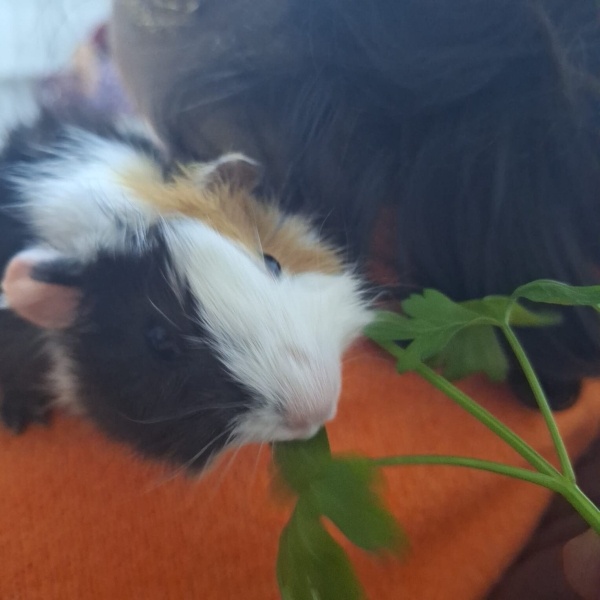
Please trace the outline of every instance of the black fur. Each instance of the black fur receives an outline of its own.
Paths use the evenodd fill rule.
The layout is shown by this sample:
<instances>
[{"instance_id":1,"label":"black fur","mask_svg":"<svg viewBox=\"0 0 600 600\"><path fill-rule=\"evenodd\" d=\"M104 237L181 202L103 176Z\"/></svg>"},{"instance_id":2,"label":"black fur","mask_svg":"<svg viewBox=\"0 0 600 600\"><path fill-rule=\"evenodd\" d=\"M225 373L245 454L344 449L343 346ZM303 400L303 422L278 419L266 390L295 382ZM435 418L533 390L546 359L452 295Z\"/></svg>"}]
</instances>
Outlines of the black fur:
<instances>
[{"instance_id":1,"label":"black fur","mask_svg":"<svg viewBox=\"0 0 600 600\"><path fill-rule=\"evenodd\" d=\"M6 310L0 310L0 418L8 427L16 433L23 431L31 421L44 420L52 396L48 389L47 376L50 366L50 361L45 345L44 333ZM32 242L33 234L24 222L16 218L14 208L18 201L16 194L6 177L7 169L12 165L30 158L25 148L30 144L24 144L22 139L30 130L24 128L15 132L0 155L0 273L3 271L11 257Z\"/></svg>"},{"instance_id":2,"label":"black fur","mask_svg":"<svg viewBox=\"0 0 600 600\"><path fill-rule=\"evenodd\" d=\"M46 348L44 334L33 326L6 311L0 311L0 420L15 433L20 433L32 422L45 422L49 405L53 398L48 386L47 377L50 366L50 360Z\"/></svg>"},{"instance_id":3,"label":"black fur","mask_svg":"<svg viewBox=\"0 0 600 600\"><path fill-rule=\"evenodd\" d=\"M402 295L421 287L435 287L457 300L511 292L518 286L536 278L550 278L577 285L598 284L600 259L600 79L600 19L597 0L290 0L267 14L266 2L252 3L252 16L243 1L234 8L200 8L186 30L180 27L164 55L185 64L161 76L164 91L146 91L155 99L149 111L177 154L210 157L223 143L254 155L265 167L265 190L274 192L292 207L322 216L327 232L363 259L369 252L376 218L383 207L391 207L397 218L396 266ZM600 327L593 311L564 309L564 323L554 328L520 333L556 407L567 405L582 377L600 374ZM209 43L221 17L221 46L213 51ZM519 373L511 376L519 390Z\"/></svg>"},{"instance_id":4,"label":"black fur","mask_svg":"<svg viewBox=\"0 0 600 600\"><path fill-rule=\"evenodd\" d=\"M211 346L209 335L198 321L197 307L182 281L177 295L166 281L170 270L165 258L165 251L158 242L152 250L138 257L102 256L82 273L80 287L84 295L80 320L62 336L61 341L74 359L80 398L90 417L108 433L135 446L145 454L185 464L190 468L201 467L229 441L228 437L236 415L241 415L252 403L250 395L231 377ZM173 349L168 355L155 351L148 340L148 331L160 327Z\"/></svg>"}]
</instances>

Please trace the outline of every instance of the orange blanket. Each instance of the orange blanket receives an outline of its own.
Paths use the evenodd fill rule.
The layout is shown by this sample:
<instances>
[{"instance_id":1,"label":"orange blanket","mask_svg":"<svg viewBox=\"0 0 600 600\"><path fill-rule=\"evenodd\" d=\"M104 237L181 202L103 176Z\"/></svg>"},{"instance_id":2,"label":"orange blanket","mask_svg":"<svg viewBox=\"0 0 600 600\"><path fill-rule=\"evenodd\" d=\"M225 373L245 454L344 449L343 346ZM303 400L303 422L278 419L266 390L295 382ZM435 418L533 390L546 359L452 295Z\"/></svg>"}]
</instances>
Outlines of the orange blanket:
<instances>
[{"instance_id":1,"label":"orange blanket","mask_svg":"<svg viewBox=\"0 0 600 600\"><path fill-rule=\"evenodd\" d=\"M0 432L0 599L5 600L104 600L127 599L162 600L268 600L278 598L274 570L278 536L290 508L276 503L270 492L270 450L251 447L225 456L218 467L197 483L131 456L127 448L106 440L80 419L61 417L49 428L35 427L20 438ZM527 539L550 495L532 485L466 469L410 466L386 471L388 502L408 532L412 550L404 561L379 561L351 549L351 555L371 599L466 600L481 598ZM374 455L410 453L452 453L522 464L518 456L473 419L415 375L396 376L391 361L366 343L348 357L340 416L329 429L334 451L358 451ZM516 404L503 386L494 386L480 378L470 378L462 387L534 444L545 455L552 456L550 441L539 415ZM575 407L559 415L559 424L573 456L578 456L600 432L600 382L589 382Z\"/></svg>"}]
</instances>

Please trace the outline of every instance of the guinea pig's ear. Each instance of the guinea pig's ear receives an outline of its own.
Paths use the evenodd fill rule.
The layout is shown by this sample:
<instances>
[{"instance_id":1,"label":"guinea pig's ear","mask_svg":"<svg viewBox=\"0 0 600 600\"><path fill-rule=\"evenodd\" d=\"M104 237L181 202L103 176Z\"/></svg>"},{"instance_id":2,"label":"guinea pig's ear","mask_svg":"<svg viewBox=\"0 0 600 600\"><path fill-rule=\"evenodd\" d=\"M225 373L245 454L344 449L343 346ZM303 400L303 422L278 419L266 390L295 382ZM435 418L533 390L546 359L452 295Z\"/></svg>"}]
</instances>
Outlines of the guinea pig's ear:
<instances>
[{"instance_id":1,"label":"guinea pig's ear","mask_svg":"<svg viewBox=\"0 0 600 600\"><path fill-rule=\"evenodd\" d=\"M193 164L190 169L194 182L201 187L208 187L224 183L228 184L234 187L251 191L255 189L262 178L262 170L259 164L251 159L240 153L228 153L211 162Z\"/></svg>"},{"instance_id":2,"label":"guinea pig's ear","mask_svg":"<svg viewBox=\"0 0 600 600\"><path fill-rule=\"evenodd\" d=\"M3 297L3 307L11 310L24 319L39 327L46 329L64 329L74 322L81 299L81 292L78 286L82 268L75 262L55 252L44 249L30 249L21 252L13 257L7 265L2 282Z\"/></svg>"}]
</instances>

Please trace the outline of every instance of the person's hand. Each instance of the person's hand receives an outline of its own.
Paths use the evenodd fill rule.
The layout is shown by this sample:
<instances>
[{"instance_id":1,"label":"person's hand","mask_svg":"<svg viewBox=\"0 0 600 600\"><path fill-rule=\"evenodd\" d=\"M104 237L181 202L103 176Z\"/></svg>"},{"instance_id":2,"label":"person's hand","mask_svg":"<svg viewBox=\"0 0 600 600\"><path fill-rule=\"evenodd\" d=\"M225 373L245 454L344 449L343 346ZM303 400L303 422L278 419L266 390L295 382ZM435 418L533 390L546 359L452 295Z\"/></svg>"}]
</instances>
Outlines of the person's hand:
<instances>
[{"instance_id":1,"label":"person's hand","mask_svg":"<svg viewBox=\"0 0 600 600\"><path fill-rule=\"evenodd\" d=\"M566 543L563 549L563 561L566 579L576 592L585 600L600 600L600 536L590 529Z\"/></svg>"},{"instance_id":2,"label":"person's hand","mask_svg":"<svg viewBox=\"0 0 600 600\"><path fill-rule=\"evenodd\" d=\"M486 600L600 600L600 536L591 531L586 523L562 497L555 498L526 546L500 579L494 590L487 596ZM600 507L600 437L576 465L577 482L580 487L596 505Z\"/></svg>"}]
</instances>

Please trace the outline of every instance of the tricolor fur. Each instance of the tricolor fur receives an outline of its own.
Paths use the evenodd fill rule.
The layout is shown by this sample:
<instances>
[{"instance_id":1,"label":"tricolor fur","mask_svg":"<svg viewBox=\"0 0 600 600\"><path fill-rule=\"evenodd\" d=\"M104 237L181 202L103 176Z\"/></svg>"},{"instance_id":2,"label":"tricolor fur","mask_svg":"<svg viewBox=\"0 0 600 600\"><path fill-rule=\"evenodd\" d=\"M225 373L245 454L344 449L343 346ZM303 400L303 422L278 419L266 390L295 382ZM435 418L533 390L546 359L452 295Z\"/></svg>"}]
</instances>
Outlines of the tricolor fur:
<instances>
[{"instance_id":1,"label":"tricolor fur","mask_svg":"<svg viewBox=\"0 0 600 600\"><path fill-rule=\"evenodd\" d=\"M35 129L19 133L8 148L1 168L0 229L15 221L23 231L18 240L2 250L7 302L29 331L33 322L42 348L53 363L46 376L55 400L74 402L105 430L150 454L201 467L210 455L229 443L270 441L309 436L334 415L341 385L341 356L371 317L358 279L304 218L283 214L274 203L258 201L244 181L235 177L236 165L246 169L251 161L233 154L204 165L167 165L149 139L115 128L100 133L73 125L54 124L41 143ZM280 263L282 272L274 271L268 255ZM4 310L0 317L15 320L14 313Z\"/></svg>"}]
</instances>

